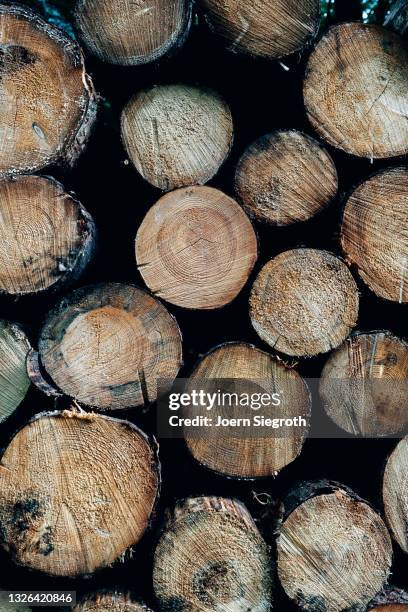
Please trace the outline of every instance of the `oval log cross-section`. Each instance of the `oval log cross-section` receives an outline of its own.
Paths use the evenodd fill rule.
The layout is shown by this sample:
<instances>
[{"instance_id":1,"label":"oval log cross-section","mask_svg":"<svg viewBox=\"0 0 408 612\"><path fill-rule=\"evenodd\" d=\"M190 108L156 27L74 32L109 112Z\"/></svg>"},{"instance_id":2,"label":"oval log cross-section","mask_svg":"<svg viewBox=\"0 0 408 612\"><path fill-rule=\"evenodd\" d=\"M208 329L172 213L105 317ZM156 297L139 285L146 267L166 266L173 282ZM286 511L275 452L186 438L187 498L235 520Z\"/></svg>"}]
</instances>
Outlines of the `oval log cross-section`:
<instances>
[{"instance_id":1,"label":"oval log cross-section","mask_svg":"<svg viewBox=\"0 0 408 612\"><path fill-rule=\"evenodd\" d=\"M27 371L26 364L27 356L31 349L28 338L19 325L4 320L0 320L0 423L13 413L23 400L26 395L30 385L30 381Z\"/></svg>"},{"instance_id":2,"label":"oval log cross-section","mask_svg":"<svg viewBox=\"0 0 408 612\"><path fill-rule=\"evenodd\" d=\"M100 591L88 595L83 599L80 600L73 609L73 612L152 612L148 607L134 599L131 594L117 591L112 592L108 591Z\"/></svg>"},{"instance_id":3,"label":"oval log cross-section","mask_svg":"<svg viewBox=\"0 0 408 612\"><path fill-rule=\"evenodd\" d=\"M405 553L408 553L408 533L407 529L408 519L408 497L406 493L408 489L408 437L405 438L399 442L389 458L387 462L384 474L383 487L383 498L385 515L393 536Z\"/></svg>"}]
</instances>

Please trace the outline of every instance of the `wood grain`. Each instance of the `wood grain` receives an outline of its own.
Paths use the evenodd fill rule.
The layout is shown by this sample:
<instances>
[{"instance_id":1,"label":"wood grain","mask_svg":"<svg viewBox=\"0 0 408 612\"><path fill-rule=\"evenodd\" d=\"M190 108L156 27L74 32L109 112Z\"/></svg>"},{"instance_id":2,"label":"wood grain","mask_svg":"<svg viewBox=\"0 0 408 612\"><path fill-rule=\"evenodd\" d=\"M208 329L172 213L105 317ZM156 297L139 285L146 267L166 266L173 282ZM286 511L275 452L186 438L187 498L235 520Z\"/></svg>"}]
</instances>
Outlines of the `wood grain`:
<instances>
[{"instance_id":1,"label":"wood grain","mask_svg":"<svg viewBox=\"0 0 408 612\"><path fill-rule=\"evenodd\" d=\"M408 534L407 530L408 518L408 498L407 494L408 488L408 438L406 437L399 442L389 458L386 465L383 482L383 500L386 519L394 538L397 542L404 552L408 553Z\"/></svg>"},{"instance_id":2,"label":"wood grain","mask_svg":"<svg viewBox=\"0 0 408 612\"><path fill-rule=\"evenodd\" d=\"M217 189L206 187L188 187L165 195L149 210L138 230L135 246L138 268L146 284L155 295L173 304L187 308L204 309L220 308L233 300L245 285L257 259L257 240L250 221L242 209L234 200Z\"/></svg>"},{"instance_id":3,"label":"wood grain","mask_svg":"<svg viewBox=\"0 0 408 612\"><path fill-rule=\"evenodd\" d=\"M309 120L318 134L332 145L354 155L371 159L394 157L408 152L408 63L408 44L396 34L378 26L352 22L335 25L324 34L309 60L304 85L304 100Z\"/></svg>"},{"instance_id":4,"label":"wood grain","mask_svg":"<svg viewBox=\"0 0 408 612\"><path fill-rule=\"evenodd\" d=\"M40 334L39 349L41 361L49 375L59 389L85 404L108 410L142 405L156 400L158 391L158 379L174 380L181 365L181 336L177 323L160 302L136 287L114 283L106 283L76 290L60 302L48 316Z\"/></svg>"},{"instance_id":5,"label":"wood grain","mask_svg":"<svg viewBox=\"0 0 408 612\"><path fill-rule=\"evenodd\" d=\"M73 609L73 612L152 612L148 607L137 601L133 598L131 594L121 591L99 591L94 593L88 594L85 598L81 599Z\"/></svg>"},{"instance_id":6,"label":"wood grain","mask_svg":"<svg viewBox=\"0 0 408 612\"><path fill-rule=\"evenodd\" d=\"M346 265L338 258L326 251L302 248L284 252L270 261L263 267L255 281L250 295L250 314L252 325L260 337L273 348L291 356L310 356L326 352L336 347L347 337L357 321L359 302L359 297L356 284Z\"/></svg>"},{"instance_id":7,"label":"wood grain","mask_svg":"<svg viewBox=\"0 0 408 612\"><path fill-rule=\"evenodd\" d=\"M31 348L30 343L26 335L19 325L4 320L0 320L0 423L10 416L23 400L26 395L30 385L30 380L27 373L26 364L27 356Z\"/></svg>"},{"instance_id":8,"label":"wood grain","mask_svg":"<svg viewBox=\"0 0 408 612\"><path fill-rule=\"evenodd\" d=\"M308 220L326 207L336 196L338 185L337 171L333 161L325 149L315 140L307 135L295 130L281 130L270 134L263 136L250 145L243 154L237 166L235 177L235 190L239 200L249 215L273 225L284 226Z\"/></svg>"},{"instance_id":9,"label":"wood grain","mask_svg":"<svg viewBox=\"0 0 408 612\"><path fill-rule=\"evenodd\" d=\"M132 98L123 111L121 120L122 138L129 157L140 174L153 185L165 191L188 185L204 184L214 176L230 152L233 135L233 125L230 109L221 97L215 92L184 85L168 85L154 88L137 94Z\"/></svg>"},{"instance_id":10,"label":"wood grain","mask_svg":"<svg viewBox=\"0 0 408 612\"><path fill-rule=\"evenodd\" d=\"M154 558L153 583L160 610L170 612L176 609L186 609L198 612L212 612L216 610L225 610L266 612L270 610L272 598L272 578L270 553L253 520L244 505L238 501L217 497L198 497L185 500L177 505L157 546Z\"/></svg>"},{"instance_id":11,"label":"wood grain","mask_svg":"<svg viewBox=\"0 0 408 612\"><path fill-rule=\"evenodd\" d=\"M70 577L91 573L118 560L128 548L138 542L148 525L159 488L159 466L154 450L143 433L130 423L94 414L72 411L40 414L16 434L5 451L0 464L0 499L1 541L16 563L51 575Z\"/></svg>"}]
</instances>

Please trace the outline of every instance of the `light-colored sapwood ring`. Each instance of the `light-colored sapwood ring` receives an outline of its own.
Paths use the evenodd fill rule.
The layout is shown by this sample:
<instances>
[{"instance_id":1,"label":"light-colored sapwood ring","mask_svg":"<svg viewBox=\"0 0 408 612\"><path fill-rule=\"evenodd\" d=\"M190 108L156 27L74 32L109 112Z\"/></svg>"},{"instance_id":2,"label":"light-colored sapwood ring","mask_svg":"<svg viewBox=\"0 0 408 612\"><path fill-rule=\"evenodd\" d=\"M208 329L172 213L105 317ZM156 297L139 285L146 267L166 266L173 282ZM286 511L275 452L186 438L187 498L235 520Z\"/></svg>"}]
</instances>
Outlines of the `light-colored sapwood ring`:
<instances>
[{"instance_id":1,"label":"light-colored sapwood ring","mask_svg":"<svg viewBox=\"0 0 408 612\"><path fill-rule=\"evenodd\" d=\"M311 137L296 130L282 130L261 137L249 146L239 161L235 176L235 191L239 200L248 214L256 219L278 226L284 226L308 220L324 209L336 196L338 185L337 171L332 159L323 146Z\"/></svg>"},{"instance_id":2,"label":"light-colored sapwood ring","mask_svg":"<svg viewBox=\"0 0 408 612\"><path fill-rule=\"evenodd\" d=\"M350 154L371 159L394 157L408 153L408 44L396 34L376 25L353 22L335 25L326 32L309 58L304 84L304 100L309 121L320 136L332 145Z\"/></svg>"},{"instance_id":3,"label":"light-colored sapwood ring","mask_svg":"<svg viewBox=\"0 0 408 612\"><path fill-rule=\"evenodd\" d=\"M172 612L176 607L197 612L212 612L216 610L230 610L236 612L252 611L265 612L270 611L272 600L272 571L269 547L265 543L248 511L240 501L217 497L197 497L178 503L155 549L153 576L154 591L161 611Z\"/></svg>"},{"instance_id":4,"label":"light-colored sapwood ring","mask_svg":"<svg viewBox=\"0 0 408 612\"><path fill-rule=\"evenodd\" d=\"M341 243L348 263L356 268L361 278L376 295L382 298L400 303L408 303L408 210L406 204L408 196L408 169L402 167L385 169L374 175L362 183L350 196L345 207L341 231Z\"/></svg>"},{"instance_id":5,"label":"light-colored sapwood ring","mask_svg":"<svg viewBox=\"0 0 408 612\"><path fill-rule=\"evenodd\" d=\"M30 380L27 373L26 364L27 355L31 349L30 343L26 335L19 325L4 320L0 320L0 423L12 414L24 399L30 386Z\"/></svg>"},{"instance_id":6,"label":"light-colored sapwood ring","mask_svg":"<svg viewBox=\"0 0 408 612\"><path fill-rule=\"evenodd\" d=\"M96 240L96 229L92 218L88 212L72 194L68 194L60 183L49 177L25 175L0 180L0 293L16 296L38 293L50 289L55 290L78 279L88 264L94 251Z\"/></svg>"},{"instance_id":7,"label":"light-colored sapwood ring","mask_svg":"<svg viewBox=\"0 0 408 612\"><path fill-rule=\"evenodd\" d=\"M152 612L148 607L134 599L131 594L120 591L99 591L94 593L89 594L85 598L80 600L73 609L73 612Z\"/></svg>"},{"instance_id":8,"label":"light-colored sapwood ring","mask_svg":"<svg viewBox=\"0 0 408 612\"><path fill-rule=\"evenodd\" d=\"M76 27L85 46L102 61L120 65L140 65L155 61L164 55L174 47L181 45L187 35L191 21L191 0L149 0L148 4L143 1L117 0L77 0L74 13Z\"/></svg>"},{"instance_id":9,"label":"light-colored sapwood ring","mask_svg":"<svg viewBox=\"0 0 408 612\"><path fill-rule=\"evenodd\" d=\"M158 87L136 94L122 111L121 124L122 139L130 159L143 178L153 185L166 191L189 185L203 184L209 181L218 171L230 152L233 136L233 126L231 112L224 100L215 92L184 85L167 85Z\"/></svg>"},{"instance_id":10,"label":"light-colored sapwood ring","mask_svg":"<svg viewBox=\"0 0 408 612\"><path fill-rule=\"evenodd\" d=\"M311 356L326 352L338 346L349 334L357 322L359 303L359 296L356 284L346 265L337 257L326 251L302 248L283 252L267 263L261 270L253 285L250 298L250 315L252 324L261 339L277 350L292 356Z\"/></svg>"},{"instance_id":11,"label":"light-colored sapwood ring","mask_svg":"<svg viewBox=\"0 0 408 612\"><path fill-rule=\"evenodd\" d=\"M383 482L383 499L385 516L394 538L405 553L408 553L408 534L407 530L408 518L408 437L405 438L399 442L389 458L386 465Z\"/></svg>"},{"instance_id":12,"label":"light-colored sapwood ring","mask_svg":"<svg viewBox=\"0 0 408 612\"><path fill-rule=\"evenodd\" d=\"M311 497L295 508L284 521L277 542L277 564L280 581L288 596L303 609L313 612L338 612L348 609L363 609L385 584L389 576L392 559L392 546L390 536L382 519L368 504L350 495L348 491L339 489L331 493L319 494Z\"/></svg>"},{"instance_id":13,"label":"light-colored sapwood ring","mask_svg":"<svg viewBox=\"0 0 408 612\"><path fill-rule=\"evenodd\" d=\"M72 411L39 414L16 434L4 452L0 465L0 511L2 544L17 564L52 575L70 577L92 573L115 562L132 546L138 542L148 526L158 493L160 480L160 469L155 450L144 434L131 423L91 413Z\"/></svg>"},{"instance_id":14,"label":"light-colored sapwood ring","mask_svg":"<svg viewBox=\"0 0 408 612\"><path fill-rule=\"evenodd\" d=\"M249 55L274 59L286 56L302 49L310 39L316 35L319 27L320 17L320 0L262 0L256 3L245 0L199 0L205 12L210 28L223 38L231 51L245 53Z\"/></svg>"},{"instance_id":15,"label":"light-colored sapwood ring","mask_svg":"<svg viewBox=\"0 0 408 612\"><path fill-rule=\"evenodd\" d=\"M319 390L326 413L342 430L358 436L377 437L392 435L406 434L408 430L407 398L408 394L408 345L400 339L393 336L388 332L373 332L369 334L354 334L331 354L322 371Z\"/></svg>"},{"instance_id":16,"label":"light-colored sapwood ring","mask_svg":"<svg viewBox=\"0 0 408 612\"><path fill-rule=\"evenodd\" d=\"M307 422L310 417L311 405L310 395L305 383L295 370L286 366L275 357L249 344L241 343L232 343L216 347L201 360L192 373L187 387L195 388L195 381L203 381L197 385L213 393L221 389L219 380L241 379L234 389L229 383L227 393L267 393L272 396L278 389L282 404L269 410L262 408L259 413L269 418L281 418L288 419L302 416ZM189 450L198 462L216 472L235 478L257 478L277 475L282 469L296 459L301 452L308 428L304 427L294 428L283 435L264 427L262 433L253 428L254 435L236 435L233 427L229 428L208 428L200 435L190 435L185 431L184 436ZM225 410L213 411L211 415L214 421L218 414L230 418L233 410L229 405ZM238 412L240 417L254 416L250 409ZM210 379L215 379L213 385Z\"/></svg>"},{"instance_id":17,"label":"light-colored sapwood ring","mask_svg":"<svg viewBox=\"0 0 408 612\"><path fill-rule=\"evenodd\" d=\"M36 171L52 164L62 162L72 163L83 149L96 114L96 99L91 79L86 73L81 49L75 41L61 30L43 21L37 14L22 6L14 4L0 4L0 46L2 58L0 68L0 123L1 127L0 176Z\"/></svg>"},{"instance_id":18,"label":"light-colored sapwood ring","mask_svg":"<svg viewBox=\"0 0 408 612\"><path fill-rule=\"evenodd\" d=\"M233 199L216 189L208 187L188 187L166 194L149 210L138 230L135 246L138 268L146 284L155 295L175 305L193 309L211 309L220 308L231 302L238 294L246 283L257 259L257 239L251 223L244 211Z\"/></svg>"},{"instance_id":19,"label":"light-colored sapwood ring","mask_svg":"<svg viewBox=\"0 0 408 612\"><path fill-rule=\"evenodd\" d=\"M173 381L181 367L182 354L181 335L176 321L159 301L137 287L115 283L105 283L76 290L61 301L48 315L40 334L39 351L42 364L56 386L66 394L87 405L109 410L146 404L157 399L159 379Z\"/></svg>"}]
</instances>

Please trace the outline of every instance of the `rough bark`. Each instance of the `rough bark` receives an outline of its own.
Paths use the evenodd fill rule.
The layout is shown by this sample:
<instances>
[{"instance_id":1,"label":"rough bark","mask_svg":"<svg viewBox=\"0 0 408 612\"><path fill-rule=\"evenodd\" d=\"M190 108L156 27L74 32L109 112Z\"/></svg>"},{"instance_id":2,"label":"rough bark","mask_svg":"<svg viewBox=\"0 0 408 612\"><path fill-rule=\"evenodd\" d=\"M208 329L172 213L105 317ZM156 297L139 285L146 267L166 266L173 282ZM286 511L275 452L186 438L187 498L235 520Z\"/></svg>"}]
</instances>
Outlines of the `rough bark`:
<instances>
[{"instance_id":1,"label":"rough bark","mask_svg":"<svg viewBox=\"0 0 408 612\"><path fill-rule=\"evenodd\" d=\"M373 600L368 607L368 610L374 610L377 612L408 612L408 593L396 587L386 586Z\"/></svg>"},{"instance_id":2,"label":"rough bark","mask_svg":"<svg viewBox=\"0 0 408 612\"><path fill-rule=\"evenodd\" d=\"M200 497L187 499L177 505L157 546L154 559L153 580L155 592L161 610L168 611L187 609L197 612L212 612L216 610L232 610L239 612L250 610L265 612L270 610L272 599L272 568L269 548L261 537L252 518L243 504L237 501L215 497Z\"/></svg>"},{"instance_id":3,"label":"rough bark","mask_svg":"<svg viewBox=\"0 0 408 612\"><path fill-rule=\"evenodd\" d=\"M0 122L3 136L0 152L0 176L11 175L36 171L54 163L73 163L84 147L96 114L96 98L90 77L86 74L82 52L77 43L57 28L48 24L33 12L18 4L0 4L0 95L2 102L0 109Z\"/></svg>"},{"instance_id":4,"label":"rough bark","mask_svg":"<svg viewBox=\"0 0 408 612\"><path fill-rule=\"evenodd\" d=\"M243 0L199 0L206 15L210 28L223 38L231 51L241 52L255 56L273 59L282 57L301 50L311 38L317 34L320 18L320 2L316 0L262 0L256 3Z\"/></svg>"},{"instance_id":5,"label":"rough bark","mask_svg":"<svg viewBox=\"0 0 408 612\"><path fill-rule=\"evenodd\" d=\"M85 404L108 410L141 405L157 399L157 379L174 380L181 365L181 336L177 323L160 302L136 287L114 283L107 283L76 290L61 301L48 315L40 335L39 344L40 359L47 373L58 388L68 395Z\"/></svg>"},{"instance_id":6,"label":"rough bark","mask_svg":"<svg viewBox=\"0 0 408 612\"><path fill-rule=\"evenodd\" d=\"M404 552L408 553L408 533L407 529L408 521L408 499L406 493L408 485L408 439L407 437L400 441L388 459L385 470L383 484L383 497L385 516L394 538L398 543Z\"/></svg>"},{"instance_id":7,"label":"rough bark","mask_svg":"<svg viewBox=\"0 0 408 612\"><path fill-rule=\"evenodd\" d=\"M250 314L252 325L260 337L272 347L281 352L293 356L311 356L326 352L340 345L356 324L358 315L359 297L356 284L346 265L338 258L326 251L302 248L284 252L267 263L260 272L254 283L250 298Z\"/></svg>"},{"instance_id":8,"label":"rough bark","mask_svg":"<svg viewBox=\"0 0 408 612\"><path fill-rule=\"evenodd\" d=\"M408 47L406 42L396 34L378 26L358 23L347 23L334 26L325 33L309 58L304 85L304 100L309 120L318 134L332 145L354 155L371 159L399 156L408 153L408 123L405 118L408 113Z\"/></svg>"},{"instance_id":9,"label":"rough bark","mask_svg":"<svg viewBox=\"0 0 408 612\"><path fill-rule=\"evenodd\" d=\"M31 347L28 339L24 332L17 324L2 320L0 320L0 423L13 413L23 400L30 386L30 380L27 374L26 365L26 359Z\"/></svg>"},{"instance_id":10,"label":"rough bark","mask_svg":"<svg viewBox=\"0 0 408 612\"><path fill-rule=\"evenodd\" d=\"M158 493L160 477L159 465L155 450L143 433L130 423L94 414L74 411L39 414L14 437L5 451L0 464L0 519L2 544L17 564L52 575L70 577L91 573L100 568L110 565L124 554L128 548L138 542L148 525Z\"/></svg>"},{"instance_id":11,"label":"rough bark","mask_svg":"<svg viewBox=\"0 0 408 612\"><path fill-rule=\"evenodd\" d=\"M230 152L233 135L233 127L230 109L224 101L217 93L184 85L168 85L141 92L132 98L123 111L121 120L122 138L128 154L139 173L149 182L162 190L169 191L178 187L206 183L214 176Z\"/></svg>"},{"instance_id":12,"label":"rough bark","mask_svg":"<svg viewBox=\"0 0 408 612\"><path fill-rule=\"evenodd\" d=\"M361 184L350 196L345 207L341 235L341 242L348 262L356 268L362 279L377 296L400 303L408 303L408 285L407 280L408 258L408 211L406 205L408 194L408 170L404 168L390 168L376 174Z\"/></svg>"},{"instance_id":13,"label":"rough bark","mask_svg":"<svg viewBox=\"0 0 408 612\"><path fill-rule=\"evenodd\" d=\"M387 16L384 22L384 26L389 28L402 35L404 35L407 33L408 25L408 0L396 0L392 5L391 9Z\"/></svg>"},{"instance_id":14,"label":"rough bark","mask_svg":"<svg viewBox=\"0 0 408 612\"><path fill-rule=\"evenodd\" d=\"M380 516L367 504L341 485L336 486L332 483L320 483L314 488L307 483L300 486L299 504L295 505L296 491L292 493L290 504L291 510L283 522L277 542L279 578L288 596L303 609L315 612L334 612L350 609L361 612L387 581L392 561L392 546L388 532Z\"/></svg>"},{"instance_id":15,"label":"rough bark","mask_svg":"<svg viewBox=\"0 0 408 612\"><path fill-rule=\"evenodd\" d=\"M139 270L145 282L155 295L173 304L187 308L208 309L220 308L233 300L245 285L257 259L257 239L250 221L240 206L232 199L220 191L209 187L191 187L178 190L164 196L149 210L138 231L136 238L136 258Z\"/></svg>"},{"instance_id":16,"label":"rough bark","mask_svg":"<svg viewBox=\"0 0 408 612\"><path fill-rule=\"evenodd\" d=\"M12 296L35 294L49 290L57 290L72 283L80 277L90 260L94 251L96 240L96 229L92 218L79 201L65 191L62 185L52 178L24 175L0 180L0 292Z\"/></svg>"},{"instance_id":17,"label":"rough bark","mask_svg":"<svg viewBox=\"0 0 408 612\"><path fill-rule=\"evenodd\" d=\"M121 591L99 591L89 594L84 598L73 608L73 612L152 612L148 607L133 598L131 594Z\"/></svg>"},{"instance_id":18,"label":"rough bark","mask_svg":"<svg viewBox=\"0 0 408 612\"><path fill-rule=\"evenodd\" d=\"M249 215L277 226L284 226L310 219L328 205L336 196L338 185L337 172L333 161L325 149L316 141L307 135L294 130L282 130L262 137L249 146L239 161L235 176L235 190L240 201Z\"/></svg>"},{"instance_id":19,"label":"rough bark","mask_svg":"<svg viewBox=\"0 0 408 612\"><path fill-rule=\"evenodd\" d=\"M232 343L216 347L201 360L192 373L189 387L194 388L198 387L214 393L219 390L230 393L267 393L271 395L279 391L281 395L281 406L261 409L259 413L268 418L293 418L302 416L307 422L310 418L311 400L309 392L303 380L296 371L286 366L276 358L248 344L240 343ZM190 451L196 460L207 467L221 474L236 478L256 478L276 475L287 465L297 458L300 453L308 431L307 427L292 428L283 433L265 427L261 430L251 427L240 435L234 427L219 430L207 428L199 435L185 433L185 440ZM230 418L252 416L250 407L240 410L227 406L224 411L220 409L211 413L213 420L219 415ZM234 386L230 384L231 379L239 379Z\"/></svg>"},{"instance_id":20,"label":"rough bark","mask_svg":"<svg viewBox=\"0 0 408 612\"><path fill-rule=\"evenodd\" d=\"M144 6L145 2L132 2L128 0L78 0L76 4L74 14L76 26L84 45L101 60L114 64L125 65L140 65L155 61L174 48L182 44L188 33L191 21L191 0L150 0L149 4Z\"/></svg>"},{"instance_id":21,"label":"rough bark","mask_svg":"<svg viewBox=\"0 0 408 612\"><path fill-rule=\"evenodd\" d=\"M347 432L359 436L378 437L390 435L400 435L408 432L407 398L408 394L408 344L386 332L374 332L369 334L357 334L352 336L331 355L323 369L320 384L320 394L326 412L336 425Z\"/></svg>"}]
</instances>

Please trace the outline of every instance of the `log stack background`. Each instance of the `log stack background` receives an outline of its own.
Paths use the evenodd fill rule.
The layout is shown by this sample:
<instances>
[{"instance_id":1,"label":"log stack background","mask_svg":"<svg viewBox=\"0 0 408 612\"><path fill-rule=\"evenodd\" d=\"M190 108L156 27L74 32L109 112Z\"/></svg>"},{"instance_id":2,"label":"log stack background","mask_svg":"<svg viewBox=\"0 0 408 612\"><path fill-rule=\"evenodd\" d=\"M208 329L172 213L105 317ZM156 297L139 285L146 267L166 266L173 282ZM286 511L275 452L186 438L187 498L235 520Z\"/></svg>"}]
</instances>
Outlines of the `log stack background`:
<instances>
[{"instance_id":1,"label":"log stack background","mask_svg":"<svg viewBox=\"0 0 408 612\"><path fill-rule=\"evenodd\" d=\"M384 65L384 88L391 73L398 74L396 91L390 91L380 128L378 125L360 126L358 149L350 156L349 135L335 148L323 142L327 153L322 152L317 139L322 135L332 144L339 144L339 131L332 131L333 117L329 115L324 130L314 131L316 89L307 89L307 110L302 99L306 64L315 45L313 20L299 33L292 23L288 27L303 41L290 41L287 45L261 43L265 24L258 24L254 14L254 33L248 55L236 29L247 26L238 20L238 25L226 28L223 19L211 20L208 27L200 10L193 8L191 31L185 38L190 15L178 9L166 23L175 33L176 53L162 58L160 35L155 50L152 39L144 48L159 61L145 63L140 58L140 49L118 62L130 40L121 41L110 62L95 47L96 57L85 50L86 68L100 97L97 120L87 145L83 136L76 142L75 156L84 148L74 166L51 166L41 173L52 176L63 185L65 192L74 192L77 200L68 195L69 215L80 213L87 220L89 236L75 243L76 250L93 251L94 221L98 243L90 265L78 281L75 269L65 269L68 256L66 244L57 245L63 254L59 270L61 290L57 296L41 290L36 296L28 294L16 300L15 293L2 286L0 317L19 324L17 328L2 328L0 340L12 347L14 360L6 364L17 384L12 393L5 388L7 402L0 410L1 421L25 395L22 405L0 426L0 447L8 447L5 457L13 468L19 456L9 444L11 438L34 414L47 413L18 434L22 449L30 444L32 432L38 428L44 433L55 418L48 413L56 408L70 408L67 398L46 395L52 392L38 367L36 351L49 356L48 371L81 404L81 400L116 412L112 416L129 420L147 434L155 433L154 404L148 411L140 407L146 400L154 400L154 387L145 372L155 373L148 362L140 365L140 387L120 390L123 371L115 372L115 380L108 392L102 383L109 376L109 356L98 380L87 381L85 397L77 396L75 372L78 355L92 361L92 356L87 354L86 334L89 325L104 326L111 301L120 299L105 283L136 284L146 290L146 284L156 297L166 299L165 306L175 318L182 334L183 364L180 376L190 376L199 360L216 346L228 342L250 343L269 354L278 340L289 364L296 363L297 370L304 377L319 378L330 354L318 354L342 343L355 324L359 291L358 331L372 334L374 330L387 330L391 338L407 339L405 279L402 283L399 268L392 266L394 247L398 251L398 224L385 223L381 236L387 247L385 260L378 256L379 243L369 226L378 219L377 203L368 190L366 180L391 166L405 166L405 158L387 159L390 149L367 147L367 131L373 130L380 141L381 125L390 130L385 137L387 145L396 121L398 125L395 150L398 153L407 151L406 120L391 110L401 90L407 90L406 45L391 34L386 36L388 49L394 45L396 58ZM205 505L212 516L208 523L220 521L223 512L231 516L229 525L246 534L253 547L260 540L256 530L239 505L232 507L219 498L237 498L247 506L275 557L275 536L281 519L284 521L277 552L286 558L278 573L288 596L274 575L273 601L277 610L298 610L294 601L319 612L359 603L358 598L374 592L390 569L390 542L380 518L361 500L366 500L383 515L382 484L387 459L397 442L387 439L307 439L298 458L286 466L272 461L279 474L259 481L242 481L221 476L218 463L211 472L194 460L182 440L160 441L161 489L152 528L123 560L85 580L57 577L76 574L78 570L50 571L45 555L32 571L14 564L10 557L24 559L25 545L18 534L2 529L2 540L14 543L12 554L0 551L0 586L3 588L73 589L85 595L101 589L122 589L123 599L132 610L144 609L127 591L131 590L153 610L159 610L152 588L153 564L160 583L159 598L164 609L181 610L177 584L168 584L165 542L162 540L155 559L153 553L168 508L167 524L177 523L179 530L187 508L175 508L176 501L190 496L207 496L196 503ZM258 259L252 234L245 243L245 268L232 286L219 285L219 295L210 295L206 277L195 260L191 277L168 295L159 295L163 278L172 287L166 275L177 277L170 254L149 274L145 256L149 253L136 245L137 266L134 252L136 232L144 232L144 246L160 231L175 232L177 228L166 228L165 216L146 215L154 206L183 208L183 198L195 198L199 205L205 191L214 198L214 217L222 206L233 216L234 203L219 201L216 189L231 197L240 196L245 209L252 218L258 239ZM295 338L277 337L269 321L265 330L269 304L259 286L270 271L263 266L282 252L298 260L300 246L310 249L309 262L316 250L327 251L338 257L315 255L321 262L322 276L316 279L319 292L330 284L330 272L341 269L333 303L330 292L322 305L330 343L314 336L317 321L311 321L309 332L303 328ZM367 564L374 557L378 566L371 568L377 578L335 591L345 560L333 553L333 574L328 578L322 601L311 600L314 575L291 560L293 538L313 536L302 533L302 522L315 505L325 521L344 512L344 522L351 507L358 520L356 503L379 541L371 541L372 551L366 563L361 564L361 550L366 544L354 543L355 549L350 552L353 576L367 573ZM155 84L164 90L155 90L158 104L171 92L177 100L178 124L197 132L207 129L219 157L205 151L186 172L199 183L209 180L208 186L190 189L177 174L172 174L172 124L168 125L165 154L158 165L151 162L150 141L132 139L147 120L142 111L137 124L137 104ZM389 461L384 488L388 506L385 513L400 546L393 541L392 584L408 589L404 512L406 514L406 498L395 504L398 495L398 472L407 471L407 446L402 443ZM202 576L200 604L210 609L235 587L253 607L257 598L264 601L270 591L269 576L260 581L259 592L245 591L252 581L250 570L257 574L258 556L249 564L248 572L231 576L227 558L224 565L219 561ZM153 341L162 343L164 370L174 375L180 361L178 326L145 295L141 299L157 318L164 337ZM64 322L60 322L61 307L68 318L65 279L75 288L93 285L94 289L76 297L85 313L78 346L65 336ZM52 22L58 22L73 33L73 18L70 13L71 2L25 2ZM406 190L406 171L400 169L390 172L387 196L394 220L402 215ZM272 202L266 201L275 213L268 224L262 222L265 210L264 185L249 167L252 158L261 154L265 174L274 185L288 178L281 190L276 190ZM331 3L330 19L322 22L322 33L331 23L362 18L361 3L342 0ZM0 518L9 527L13 520L26 521L32 511L13 497L13 483L7 485L10 504L0 509ZM8 198L17 207L18 235L4 235L2 243L11 244L18 236L23 242L36 232L46 231L36 219L27 218L26 231L20 206ZM131 291L120 297L125 303L124 316L131 330L132 348L144 340L143 320L133 317ZM290 502L285 516L280 516L279 503L300 481L319 481L319 488ZM111 521L117 537L111 560L122 555L128 534L116 527L121 520L132 523L131 518L116 511ZM213 130L211 119L195 123L182 108L190 112L196 102L204 107L203 113L219 113L219 131ZM372 251L371 263L381 271L382 286L372 293L362 279L370 278L370 266L367 267L367 248ZM403 610L408 599L396 589L376 599L381 611L391 602L398 602ZM318 3L310 0L303 3L278 1L278 14L283 19L286 5L295 12L300 4L312 16ZM54 434L55 444L62 444L77 420L88 419L81 412ZM87 601L77 610L99 610L105 600L114 610L109 592ZM370 20L382 24L387 12L386 2L373 3ZM156 472L143 466L140 470L150 473L152 490L145 492L149 509L155 503ZM396 2L394 28L403 32L404 3ZM312 54L316 83L322 82L320 71L331 67ZM61 343L68 345L72 354L72 364L58 362ZM102 433L106 434L106 422L94 425L102 457L105 450ZM27 391L28 382L21 367L26 351L34 384ZM376 29L364 53L379 53ZM34 448L24 451L27 465L39 461ZM91 12L83 21L84 36L92 36ZM70 235L62 229L69 219L54 219L57 229L69 241ZM378 345L369 337L363 347L370 357ZM82 482L72 482L74 498L81 499ZM201 282L197 293L190 293L195 270ZM360 252L354 242L355 232L368 246ZM139 538L141 527L131 524L130 540ZM349 224L341 233L342 210L346 207ZM357 216L361 204L370 206L370 216ZM347 255L355 281L339 259ZM336 542L343 536L341 520L336 523ZM135 164L157 188L144 181L132 165ZM163 197L161 189L180 188L180 191ZM89 104L93 107L93 92L85 80ZM25 271L14 270L13 288ZM203 464L208 449L195 449ZM291 153L303 171L295 175ZM124 454L133 452L123 433ZM77 561L90 572L86 554ZM230 108L233 121L219 100L220 95ZM231 239L240 243L240 223ZM275 32L277 42L285 27L277 25ZM165 11L166 2L153 2L157 9ZM284 152L277 163L274 157L279 146ZM9 509L20 503L17 519ZM34 518L41 522L41 510L34 508ZM42 138L41 128L33 129L33 137ZM133 493L124 477L124 485L131 500ZM209 0L202 2L208 9L218 4ZM340 324L335 316L340 308L344 314ZM228 466L223 472L246 473ZM400 407L398 392L394 400L396 413ZM295 129L308 135L302 138L291 133ZM287 454L297 457L300 444ZM43 165L43 159L32 162L36 169ZM221 268L224 251L216 253ZM39 334L47 314L47 330ZM285 214L279 215L279 208L288 203ZM291 219L306 219L303 223L290 224ZM109 14L109 2L99 2ZM5 257L5 246L0 245L0 258ZM126 466L111 466L126 474ZM41 542L47 551L47 532ZM197 87L205 90L205 95L196 95ZM236 9L240 2L224 3ZM225 305L246 284L232 303ZM158 133L153 121L153 141ZM301 148L305 141L310 147L306 152ZM123 337L122 349L130 351ZM327 418L316 402L321 418ZM48 570L52 578L36 570ZM351 193L358 184L360 189L350 198ZM306 268L301 260L297 265L303 271ZM405 343L398 346L402 353L406 350ZM344 56L345 65L354 55ZM128 18L121 14L123 28ZM282 58L289 50L297 53ZM313 283L305 271L306 283ZM303 585L296 589L296 577ZM307 202L298 195L307 193ZM340 104L336 112L345 113ZM78 5L93 5L83 0ZM255 50L261 57L250 56ZM140 406L129 410L123 406Z\"/></svg>"}]
</instances>

